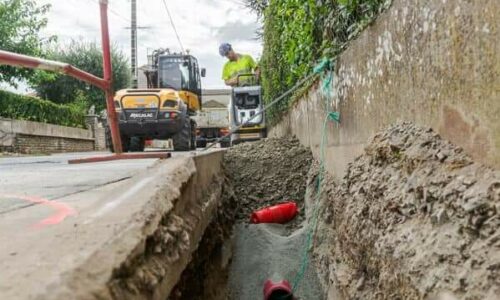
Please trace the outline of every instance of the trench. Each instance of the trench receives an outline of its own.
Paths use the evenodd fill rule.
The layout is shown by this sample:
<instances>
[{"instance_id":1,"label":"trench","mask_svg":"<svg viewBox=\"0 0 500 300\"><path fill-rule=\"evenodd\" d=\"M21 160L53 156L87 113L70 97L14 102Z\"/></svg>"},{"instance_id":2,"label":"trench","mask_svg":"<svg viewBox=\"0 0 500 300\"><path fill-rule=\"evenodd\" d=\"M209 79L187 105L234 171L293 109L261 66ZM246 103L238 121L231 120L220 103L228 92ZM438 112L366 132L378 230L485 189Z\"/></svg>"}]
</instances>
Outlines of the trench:
<instances>
[{"instance_id":1,"label":"trench","mask_svg":"<svg viewBox=\"0 0 500 300\"><path fill-rule=\"evenodd\" d=\"M225 180L220 205L210 224L205 232L191 261L183 273L180 280L167 299L177 300L186 299L211 299L216 300L235 299L248 300L262 299L264 283L269 279L275 282L286 280L292 284L301 271L304 254L311 256L305 248L308 227L307 208L308 198L313 195L312 184L317 175L317 167L308 151L298 145L298 141L291 139L281 141L243 145L231 150L226 156L224 163ZM250 213L255 209L293 199L299 205L299 214L287 224L250 224ZM320 284L313 263L309 263L306 268L298 287L293 294L300 299L325 299L325 293Z\"/></svg>"},{"instance_id":2,"label":"trench","mask_svg":"<svg viewBox=\"0 0 500 300\"><path fill-rule=\"evenodd\" d=\"M444 140L430 129L404 123L395 125L376 135L366 148L365 153L351 163L342 182L334 182L326 173L319 177L319 168L310 151L293 138L271 139L235 146L226 152L220 162L221 172L210 182L203 182L204 190L200 199L194 195L193 182L208 177L203 170L184 185L192 188L181 191L180 205L164 216L154 234L147 238L144 255L123 265L115 274L110 286L115 299L168 299L249 300L262 299L265 280L298 282L293 294L298 299L495 299L500 291L500 231L500 173L473 161L463 150ZM287 224L250 224L250 214L257 209L286 201L295 201L300 213ZM205 219L198 217L197 210L204 211Z\"/></svg>"},{"instance_id":3,"label":"trench","mask_svg":"<svg viewBox=\"0 0 500 300\"><path fill-rule=\"evenodd\" d=\"M299 271L302 278L294 294L302 299L325 299L312 262L301 272L304 254L310 259L306 244L309 189L317 175L317 168L310 151L301 146L296 139L269 140L239 145L227 151L193 157L193 168L187 167L188 177L174 175L170 178L186 178L183 182L172 183L179 187L178 196L159 193L155 201L163 203L165 195L171 198L172 207L160 213L154 210L144 225L142 241L127 255L127 259L115 269L103 294L115 299L217 299L262 299L265 280L271 279L275 282L286 280L292 284ZM295 201L300 212L286 224L250 224L250 214L258 209L287 201Z\"/></svg>"}]
</instances>

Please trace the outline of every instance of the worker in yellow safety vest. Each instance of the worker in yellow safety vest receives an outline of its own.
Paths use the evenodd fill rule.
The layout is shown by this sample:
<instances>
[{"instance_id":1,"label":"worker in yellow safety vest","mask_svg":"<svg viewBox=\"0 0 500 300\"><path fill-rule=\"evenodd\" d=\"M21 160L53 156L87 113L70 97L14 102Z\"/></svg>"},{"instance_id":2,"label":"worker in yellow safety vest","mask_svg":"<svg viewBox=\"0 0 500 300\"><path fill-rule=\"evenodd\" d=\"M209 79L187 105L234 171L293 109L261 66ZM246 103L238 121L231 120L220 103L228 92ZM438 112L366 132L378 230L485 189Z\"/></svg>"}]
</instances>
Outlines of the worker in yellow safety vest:
<instances>
[{"instance_id":1,"label":"worker in yellow safety vest","mask_svg":"<svg viewBox=\"0 0 500 300\"><path fill-rule=\"evenodd\" d=\"M250 55L246 54L240 54L235 52L230 44L226 43L222 43L219 48L220 55L228 59L223 68L222 77L226 85L234 87L238 85L245 85L254 84L254 79L259 77L259 70L257 65L254 59ZM243 74L254 74L257 76L240 76L238 80L238 76Z\"/></svg>"}]
</instances>

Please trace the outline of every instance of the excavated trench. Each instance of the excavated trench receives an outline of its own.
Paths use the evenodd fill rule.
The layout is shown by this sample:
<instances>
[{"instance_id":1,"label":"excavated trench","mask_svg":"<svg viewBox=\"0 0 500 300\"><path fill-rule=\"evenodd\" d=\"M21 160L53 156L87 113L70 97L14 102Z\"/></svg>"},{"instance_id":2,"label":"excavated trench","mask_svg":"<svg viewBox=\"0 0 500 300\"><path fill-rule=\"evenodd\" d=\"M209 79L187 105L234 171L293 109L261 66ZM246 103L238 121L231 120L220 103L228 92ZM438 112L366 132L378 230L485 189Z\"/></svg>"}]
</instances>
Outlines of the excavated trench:
<instances>
[{"instance_id":1,"label":"excavated trench","mask_svg":"<svg viewBox=\"0 0 500 300\"><path fill-rule=\"evenodd\" d=\"M363 155L350 164L344 179L336 184L326 173L319 186L318 166L310 152L292 138L271 139L235 146L224 155L222 173L214 178L199 200L187 191L181 192L183 204L164 217L154 234L148 237L144 253L139 260L132 260L117 271L109 285L115 299L138 298L130 295L140 295L147 299L180 299L249 300L261 299L265 279L280 280L284 279L297 284L294 294L300 299L496 299L500 292L500 173L475 163L459 148L443 140L431 130L406 123L393 126L374 137ZM259 208L284 201L296 201L301 213L286 225L249 224L250 213ZM315 207L319 216L310 247L306 248L309 224ZM204 214L210 217L200 221L192 210L212 207ZM169 281L164 279L174 271L181 275Z\"/></svg>"},{"instance_id":2,"label":"excavated trench","mask_svg":"<svg viewBox=\"0 0 500 300\"><path fill-rule=\"evenodd\" d=\"M199 244L197 251L193 254L192 259L168 298L172 300L187 299L225 299L226 289L228 274L228 267L232 254L232 249L228 240L230 240L232 229L235 219L235 215L237 204L231 184L226 178L223 182L220 202L211 222L208 226Z\"/></svg>"},{"instance_id":3,"label":"excavated trench","mask_svg":"<svg viewBox=\"0 0 500 300\"><path fill-rule=\"evenodd\" d=\"M317 176L317 169L314 165L311 153L300 145L296 139L270 139L254 143L238 145L227 152L224 161L225 178L221 200L221 205L204 235L192 260L168 299L262 299L264 281L269 278L277 281L285 279L292 282L301 267L306 235L306 201L307 179ZM285 201L295 201L299 208L299 215L286 225L249 224L251 211ZM324 299L318 278L312 264L308 266L296 294L303 299Z\"/></svg>"}]
</instances>

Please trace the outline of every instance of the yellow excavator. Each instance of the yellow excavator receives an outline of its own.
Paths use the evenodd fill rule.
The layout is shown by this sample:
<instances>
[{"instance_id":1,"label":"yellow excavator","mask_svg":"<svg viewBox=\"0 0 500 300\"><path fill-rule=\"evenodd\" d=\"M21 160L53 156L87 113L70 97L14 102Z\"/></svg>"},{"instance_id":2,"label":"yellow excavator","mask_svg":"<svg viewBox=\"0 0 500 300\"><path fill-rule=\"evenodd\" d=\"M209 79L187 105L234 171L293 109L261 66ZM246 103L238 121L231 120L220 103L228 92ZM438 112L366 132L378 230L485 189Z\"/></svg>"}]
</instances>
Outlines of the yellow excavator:
<instances>
[{"instance_id":1,"label":"yellow excavator","mask_svg":"<svg viewBox=\"0 0 500 300\"><path fill-rule=\"evenodd\" d=\"M205 77L206 69L200 69L196 58L188 54L170 53L169 50L157 49L148 58L149 62L147 68L144 72L147 79L147 89L125 89L117 92L114 99L117 114L119 118L119 126L122 142L123 151L144 151L145 141L152 139L172 139L174 151L187 151L196 149L196 123L192 118L202 107L201 90L201 77Z\"/></svg>"}]
</instances>

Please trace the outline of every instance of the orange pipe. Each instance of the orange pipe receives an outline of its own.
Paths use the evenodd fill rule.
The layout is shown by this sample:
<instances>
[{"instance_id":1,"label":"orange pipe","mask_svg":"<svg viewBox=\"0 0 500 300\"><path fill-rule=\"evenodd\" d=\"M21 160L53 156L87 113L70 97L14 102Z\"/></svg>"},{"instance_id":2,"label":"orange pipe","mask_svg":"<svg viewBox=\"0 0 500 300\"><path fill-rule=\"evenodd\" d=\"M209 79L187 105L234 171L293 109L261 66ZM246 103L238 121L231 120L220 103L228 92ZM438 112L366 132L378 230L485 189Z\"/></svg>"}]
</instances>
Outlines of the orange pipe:
<instances>
[{"instance_id":1,"label":"orange pipe","mask_svg":"<svg viewBox=\"0 0 500 300\"><path fill-rule=\"evenodd\" d=\"M32 57L1 50L0 51L0 64L35 69L39 69L66 74L77 79L81 80L98 87L101 89L107 89L109 85L107 81L68 64L55 61Z\"/></svg>"},{"instance_id":2,"label":"orange pipe","mask_svg":"<svg viewBox=\"0 0 500 300\"><path fill-rule=\"evenodd\" d=\"M109 31L107 11L108 7L108 0L100 0L101 31L103 55L103 63L104 79L108 84L107 88L105 89L106 103L108 114L108 122L110 126L112 141L115 153L119 154L123 152L122 147L121 138L119 130L118 121L114 103L113 91L112 72L111 56L109 36Z\"/></svg>"},{"instance_id":3,"label":"orange pipe","mask_svg":"<svg viewBox=\"0 0 500 300\"><path fill-rule=\"evenodd\" d=\"M293 219L297 215L298 211L297 206L295 202L286 202L284 203L264 208L259 210L252 213L251 218L251 223L255 224L264 223L279 223L281 224L286 223Z\"/></svg>"}]
</instances>

